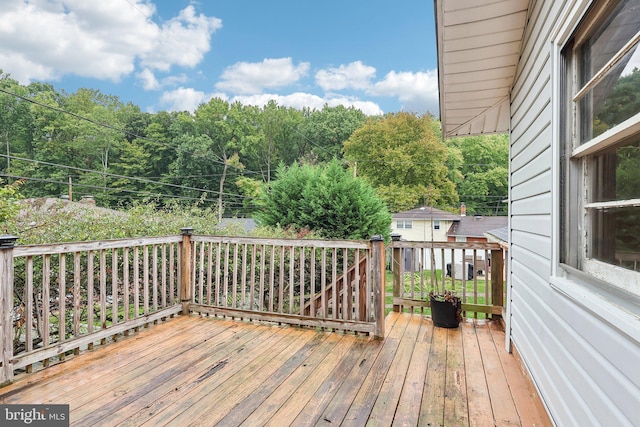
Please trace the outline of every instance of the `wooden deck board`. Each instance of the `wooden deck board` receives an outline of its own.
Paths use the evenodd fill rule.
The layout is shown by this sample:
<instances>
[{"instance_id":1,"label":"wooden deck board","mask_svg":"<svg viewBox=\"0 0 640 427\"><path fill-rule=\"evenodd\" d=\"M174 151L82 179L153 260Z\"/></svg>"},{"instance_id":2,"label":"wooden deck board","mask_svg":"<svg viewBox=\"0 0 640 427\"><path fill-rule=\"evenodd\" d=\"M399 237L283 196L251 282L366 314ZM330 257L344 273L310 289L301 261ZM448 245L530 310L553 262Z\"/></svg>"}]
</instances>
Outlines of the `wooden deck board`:
<instances>
[{"instance_id":1,"label":"wooden deck board","mask_svg":"<svg viewBox=\"0 0 640 427\"><path fill-rule=\"evenodd\" d=\"M520 367L518 360L504 350L504 333L494 324L469 320L457 329L434 328L429 318L418 314L391 313L386 320L387 338L381 342L359 335L326 332L276 325L192 316L181 316L151 327L107 345L98 347L36 373L19 375L13 384L0 389L0 403L47 403L70 404L71 425L217 425L224 426L343 425L354 426L365 425L500 426L506 425L541 426L551 425L532 384Z\"/></svg>"}]
</instances>

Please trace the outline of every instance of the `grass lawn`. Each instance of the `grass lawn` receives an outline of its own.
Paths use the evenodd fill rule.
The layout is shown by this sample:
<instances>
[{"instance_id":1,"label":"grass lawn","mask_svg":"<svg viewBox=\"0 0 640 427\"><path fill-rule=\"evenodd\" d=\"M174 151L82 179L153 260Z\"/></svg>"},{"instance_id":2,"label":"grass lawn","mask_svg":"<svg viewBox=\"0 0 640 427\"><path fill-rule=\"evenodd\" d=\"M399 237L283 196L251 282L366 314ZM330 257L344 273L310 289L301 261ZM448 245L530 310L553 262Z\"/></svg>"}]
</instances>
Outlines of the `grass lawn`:
<instances>
[{"instance_id":1,"label":"grass lawn","mask_svg":"<svg viewBox=\"0 0 640 427\"><path fill-rule=\"evenodd\" d=\"M454 291L455 295L463 298L463 303L486 304L486 299L485 294L487 282L484 278L478 277L475 283L473 279L465 281L463 290L463 280L453 280L449 277L445 277L445 289ZM430 271L425 271L421 282L420 273L405 273L404 278L404 294L407 298L411 298L411 287L413 286L413 294L415 299L421 299L421 294L426 299L431 288L431 275ZM386 271L385 313L387 314L392 310L393 302L393 272ZM438 288L442 290L442 271L437 269L435 277ZM430 308L423 308L424 314L430 315ZM486 318L484 313L477 313L477 318ZM411 307L405 307L404 312L411 312ZM467 313L467 316L471 316L476 313ZM478 289L474 293L474 286ZM474 294L478 296L474 300Z\"/></svg>"}]
</instances>

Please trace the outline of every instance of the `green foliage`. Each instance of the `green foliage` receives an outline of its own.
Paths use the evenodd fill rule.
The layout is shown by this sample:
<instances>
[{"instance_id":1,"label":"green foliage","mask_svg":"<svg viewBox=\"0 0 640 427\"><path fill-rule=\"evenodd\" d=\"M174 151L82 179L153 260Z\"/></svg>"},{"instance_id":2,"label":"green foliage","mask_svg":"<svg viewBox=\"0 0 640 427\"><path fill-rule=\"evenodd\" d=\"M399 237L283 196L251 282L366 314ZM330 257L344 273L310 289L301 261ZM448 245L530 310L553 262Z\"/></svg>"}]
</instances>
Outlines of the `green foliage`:
<instances>
[{"instance_id":1,"label":"green foliage","mask_svg":"<svg viewBox=\"0 0 640 427\"><path fill-rule=\"evenodd\" d=\"M344 239L367 239L376 234L389 238L391 218L383 202L375 193L372 187L362 180L354 177L334 159L327 166L321 167L307 165L286 167L282 164L277 171L277 179L272 182L269 191L265 193L261 201L262 210L257 214L260 223L267 226L290 227L296 230L310 230L325 238Z\"/></svg>"},{"instance_id":2,"label":"green foliage","mask_svg":"<svg viewBox=\"0 0 640 427\"><path fill-rule=\"evenodd\" d=\"M434 129L433 120L429 115L421 116L404 112L395 114L388 114L383 119L368 120L365 125L358 129L344 145L344 156L353 164L357 166L358 175L364 177L378 192L392 210L397 211L411 208L419 204L446 207L455 207L459 203L454 184L451 180L446 162L450 154L446 146L439 138ZM395 193L396 189L402 193Z\"/></svg>"},{"instance_id":3,"label":"green foliage","mask_svg":"<svg viewBox=\"0 0 640 427\"><path fill-rule=\"evenodd\" d=\"M459 192L470 209L493 208L506 190L505 169L487 170L464 169L471 163L486 163L488 159L503 168L508 167L501 146L489 147L480 159L473 159L475 147L442 142L439 123L431 117L405 113L389 114L382 117L366 117L360 110L338 106L314 110L283 107L272 101L261 107L244 105L214 98L198 107L196 111L145 113L138 107L96 90L82 88L73 93L58 92L52 85L36 82L25 86L0 72L0 87L17 96L0 92L0 170L9 182L26 176L20 191L27 197L55 197L68 193L71 180L74 201L91 194L99 206L114 208L131 207L143 198L152 198L158 208L170 206L173 200L200 200L200 206L213 208L219 216L250 216L259 206L258 188L271 182L277 165L291 165L299 162L320 165L344 155L358 175L370 183L392 212L427 204L444 209L459 207Z\"/></svg>"},{"instance_id":4,"label":"green foliage","mask_svg":"<svg viewBox=\"0 0 640 427\"><path fill-rule=\"evenodd\" d=\"M0 222L3 226L5 228L4 233L9 233L5 226L9 220L14 220L20 209L18 202L22 197L18 190L18 188L22 182L21 181L17 181L10 185L6 185L0 186ZM4 182L0 178L0 185Z\"/></svg>"},{"instance_id":5,"label":"green foliage","mask_svg":"<svg viewBox=\"0 0 640 427\"><path fill-rule=\"evenodd\" d=\"M629 73L619 78L616 73L612 73L609 78L613 79L617 78L615 84L597 113L594 125L594 137L607 130L636 114L640 109L640 70L636 67Z\"/></svg>"},{"instance_id":6,"label":"green foliage","mask_svg":"<svg viewBox=\"0 0 640 427\"><path fill-rule=\"evenodd\" d=\"M21 203L20 215L5 223L10 233L19 236L19 244L40 244L153 236L173 235L179 233L180 228L191 227L199 234L225 234L218 226L215 211L211 208L194 205L183 206L177 203L171 203L161 208L151 200L134 203L129 209L119 211L95 207L91 204L71 203L58 199L32 199Z\"/></svg>"},{"instance_id":7,"label":"green foliage","mask_svg":"<svg viewBox=\"0 0 640 427\"><path fill-rule=\"evenodd\" d=\"M461 200L467 207L467 213L489 215L506 214L507 205L502 201L508 199L508 174L509 140L507 134L498 134L500 135L474 136L450 139L450 145L459 151L463 159L459 171L462 177L457 183L457 191Z\"/></svg>"}]
</instances>

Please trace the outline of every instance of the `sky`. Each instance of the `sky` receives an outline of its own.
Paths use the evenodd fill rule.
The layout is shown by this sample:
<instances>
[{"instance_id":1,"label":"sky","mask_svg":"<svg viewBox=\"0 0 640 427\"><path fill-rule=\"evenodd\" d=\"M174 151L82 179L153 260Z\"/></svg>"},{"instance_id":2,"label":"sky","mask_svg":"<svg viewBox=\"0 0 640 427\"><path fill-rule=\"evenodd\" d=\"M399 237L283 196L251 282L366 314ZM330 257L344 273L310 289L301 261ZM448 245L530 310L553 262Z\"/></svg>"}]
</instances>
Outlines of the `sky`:
<instances>
[{"instance_id":1,"label":"sky","mask_svg":"<svg viewBox=\"0 0 640 427\"><path fill-rule=\"evenodd\" d=\"M57 90L72 93L81 88L99 89L104 94L117 96L122 102L135 104L147 112L193 110L213 97L261 106L272 100L285 107L320 109L325 105L355 107L370 115L402 111L438 114L437 56L432 2L423 0L200 0L0 0L0 70L25 85L35 81L51 83Z\"/></svg>"}]
</instances>

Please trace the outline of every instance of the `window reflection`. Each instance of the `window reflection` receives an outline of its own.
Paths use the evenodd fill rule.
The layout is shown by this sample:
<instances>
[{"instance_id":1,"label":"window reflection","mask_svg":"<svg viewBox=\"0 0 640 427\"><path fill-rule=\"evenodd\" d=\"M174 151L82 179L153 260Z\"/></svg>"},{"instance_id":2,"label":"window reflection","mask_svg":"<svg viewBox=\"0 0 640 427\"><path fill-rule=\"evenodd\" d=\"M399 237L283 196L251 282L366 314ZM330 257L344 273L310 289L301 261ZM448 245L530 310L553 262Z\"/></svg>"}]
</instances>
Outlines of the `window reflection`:
<instances>
[{"instance_id":1,"label":"window reflection","mask_svg":"<svg viewBox=\"0 0 640 427\"><path fill-rule=\"evenodd\" d=\"M627 145L616 147L594 157L594 161L595 179L592 200L594 202L604 202L616 200L621 200L640 199L640 138L637 138Z\"/></svg>"},{"instance_id":2,"label":"window reflection","mask_svg":"<svg viewBox=\"0 0 640 427\"><path fill-rule=\"evenodd\" d=\"M594 235L592 257L602 261L640 272L640 207L623 207L596 211L592 212L593 230Z\"/></svg>"}]
</instances>

